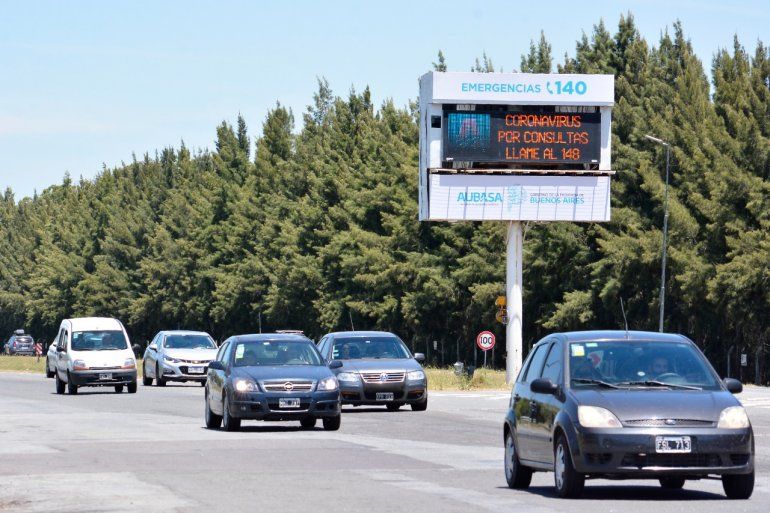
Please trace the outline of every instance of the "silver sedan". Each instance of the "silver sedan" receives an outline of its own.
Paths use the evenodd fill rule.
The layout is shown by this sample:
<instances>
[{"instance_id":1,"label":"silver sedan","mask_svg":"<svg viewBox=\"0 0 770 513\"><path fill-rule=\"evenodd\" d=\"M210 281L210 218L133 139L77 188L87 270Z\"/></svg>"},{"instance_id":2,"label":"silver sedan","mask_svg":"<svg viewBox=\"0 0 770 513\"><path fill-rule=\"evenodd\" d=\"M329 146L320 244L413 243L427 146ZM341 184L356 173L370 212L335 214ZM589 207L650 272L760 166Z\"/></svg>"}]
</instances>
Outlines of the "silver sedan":
<instances>
[{"instance_id":1,"label":"silver sedan","mask_svg":"<svg viewBox=\"0 0 770 513\"><path fill-rule=\"evenodd\" d=\"M143 385L148 386L155 382L157 386L164 386L169 381L176 381L181 382L196 381L205 386L208 364L215 358L217 351L217 345L209 334L204 332L174 330L176 331L161 331L154 338L145 351L143 359Z\"/></svg>"}]
</instances>

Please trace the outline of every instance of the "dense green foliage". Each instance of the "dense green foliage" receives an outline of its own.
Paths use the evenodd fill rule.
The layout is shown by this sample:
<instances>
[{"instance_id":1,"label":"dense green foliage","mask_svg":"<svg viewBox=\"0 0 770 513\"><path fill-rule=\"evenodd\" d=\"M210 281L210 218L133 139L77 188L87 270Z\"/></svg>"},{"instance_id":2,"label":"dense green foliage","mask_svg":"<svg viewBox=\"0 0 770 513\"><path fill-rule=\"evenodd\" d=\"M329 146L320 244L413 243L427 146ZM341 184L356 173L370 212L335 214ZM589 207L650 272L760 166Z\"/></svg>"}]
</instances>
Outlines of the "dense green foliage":
<instances>
[{"instance_id":1,"label":"dense green foliage","mask_svg":"<svg viewBox=\"0 0 770 513\"><path fill-rule=\"evenodd\" d=\"M399 108L389 101L375 109L368 90L337 98L323 80L297 130L292 112L278 104L265 118L255 151L243 119L217 127L215 151L192 154L184 145L101 172L95 180L75 183L68 177L35 197L16 201L10 190L0 199L0 335L22 326L48 340L63 317L105 314L123 319L135 341L144 341L161 328L199 328L220 337L263 329L298 328L313 336L336 329L382 329L397 332L416 349L433 353L432 340L446 348L446 362L454 361L458 342L462 358L470 359L475 332L492 326L502 339L504 328L494 322L494 298L504 292L505 228L502 223L418 223L417 218L417 107ZM665 151L642 136L652 133L672 144L669 248L666 329L690 335L715 358L731 345L753 351L770 338L770 52L760 43L750 57L739 43L716 54L712 66L713 88L678 23L652 47L638 33L630 16L622 17L614 36L600 23L577 43L575 57L566 56L555 72L615 73L616 91L613 130L612 222L605 224L528 224L525 242L525 339L529 344L550 330L622 327L620 297L625 300L630 328L657 330ZM550 44L542 37L521 60L521 72L550 72L553 68ZM492 72L492 61L485 55L472 69ZM448 60L440 52L435 68L446 69Z\"/></svg>"}]
</instances>

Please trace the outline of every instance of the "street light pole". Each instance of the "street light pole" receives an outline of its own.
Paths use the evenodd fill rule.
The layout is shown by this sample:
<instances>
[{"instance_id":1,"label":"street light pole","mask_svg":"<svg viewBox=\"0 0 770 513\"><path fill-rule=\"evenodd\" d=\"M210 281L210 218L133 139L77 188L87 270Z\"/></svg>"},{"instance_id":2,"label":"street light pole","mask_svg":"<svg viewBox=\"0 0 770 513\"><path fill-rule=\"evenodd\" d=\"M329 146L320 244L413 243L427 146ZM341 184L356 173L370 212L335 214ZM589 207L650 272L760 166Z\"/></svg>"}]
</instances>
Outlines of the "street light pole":
<instances>
[{"instance_id":1,"label":"street light pole","mask_svg":"<svg viewBox=\"0 0 770 513\"><path fill-rule=\"evenodd\" d=\"M665 294L666 269L667 257L667 245L668 209L669 168L670 160L670 145L666 142L658 138L649 135L645 135L646 138L666 147L666 164L664 202L664 212L663 235L662 250L661 273L660 298L659 301L660 306L659 317L659 332L663 332L664 316Z\"/></svg>"}]
</instances>

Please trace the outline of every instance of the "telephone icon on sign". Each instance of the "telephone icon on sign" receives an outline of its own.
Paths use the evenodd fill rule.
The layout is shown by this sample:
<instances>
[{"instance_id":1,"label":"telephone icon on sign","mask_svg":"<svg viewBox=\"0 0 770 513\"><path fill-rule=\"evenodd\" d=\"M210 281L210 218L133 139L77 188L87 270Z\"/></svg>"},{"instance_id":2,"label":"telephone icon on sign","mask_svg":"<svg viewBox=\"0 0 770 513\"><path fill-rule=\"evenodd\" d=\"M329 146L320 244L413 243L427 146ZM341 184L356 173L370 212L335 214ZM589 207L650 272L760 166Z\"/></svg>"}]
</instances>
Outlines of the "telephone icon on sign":
<instances>
[{"instance_id":1,"label":"telephone icon on sign","mask_svg":"<svg viewBox=\"0 0 770 513\"><path fill-rule=\"evenodd\" d=\"M546 84L546 88L549 94L554 94L551 88L550 81L547 81Z\"/></svg>"}]
</instances>

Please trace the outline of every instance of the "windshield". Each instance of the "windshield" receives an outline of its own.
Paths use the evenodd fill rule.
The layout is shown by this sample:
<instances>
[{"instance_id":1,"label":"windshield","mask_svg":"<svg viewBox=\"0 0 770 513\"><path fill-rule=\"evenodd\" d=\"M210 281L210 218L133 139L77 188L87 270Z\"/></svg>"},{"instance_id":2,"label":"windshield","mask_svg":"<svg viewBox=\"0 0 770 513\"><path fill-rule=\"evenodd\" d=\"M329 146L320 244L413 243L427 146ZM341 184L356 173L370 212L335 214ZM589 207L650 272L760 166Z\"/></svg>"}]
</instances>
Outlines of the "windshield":
<instances>
[{"instance_id":1,"label":"windshield","mask_svg":"<svg viewBox=\"0 0 770 513\"><path fill-rule=\"evenodd\" d=\"M708 363L698 350L690 343L655 342L647 341L570 342L569 362L572 387L602 386L637 387L652 387L686 389L690 388L715 390L720 388Z\"/></svg>"},{"instance_id":2,"label":"windshield","mask_svg":"<svg viewBox=\"0 0 770 513\"><path fill-rule=\"evenodd\" d=\"M216 345L212 339L209 336L200 334L175 334L171 335L167 335L163 344L163 347L170 349L216 349Z\"/></svg>"},{"instance_id":3,"label":"windshield","mask_svg":"<svg viewBox=\"0 0 770 513\"><path fill-rule=\"evenodd\" d=\"M392 336L373 337L337 338L334 340L332 359L348 360L355 359L378 359L382 358L395 359L402 359L411 358L411 354L399 338Z\"/></svg>"},{"instance_id":4,"label":"windshield","mask_svg":"<svg viewBox=\"0 0 770 513\"><path fill-rule=\"evenodd\" d=\"M128 343L123 332L119 330L113 331L88 331L72 332L71 349L77 351L120 350L128 348Z\"/></svg>"},{"instance_id":5,"label":"windshield","mask_svg":"<svg viewBox=\"0 0 770 513\"><path fill-rule=\"evenodd\" d=\"M309 341L262 340L249 342L238 342L235 348L234 367L256 366L273 366L292 365L318 366L324 365L314 345Z\"/></svg>"}]
</instances>

